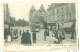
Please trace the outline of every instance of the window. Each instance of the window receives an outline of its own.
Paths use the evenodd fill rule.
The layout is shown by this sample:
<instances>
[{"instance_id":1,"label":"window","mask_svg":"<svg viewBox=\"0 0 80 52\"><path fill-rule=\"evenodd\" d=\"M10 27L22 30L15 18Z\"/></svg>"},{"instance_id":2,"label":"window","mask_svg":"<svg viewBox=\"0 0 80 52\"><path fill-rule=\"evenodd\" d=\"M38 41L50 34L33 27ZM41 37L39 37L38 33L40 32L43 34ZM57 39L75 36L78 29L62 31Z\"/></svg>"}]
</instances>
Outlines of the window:
<instances>
[{"instance_id":1,"label":"window","mask_svg":"<svg viewBox=\"0 0 80 52\"><path fill-rule=\"evenodd\" d=\"M57 21L59 21L59 16L57 16Z\"/></svg>"},{"instance_id":2,"label":"window","mask_svg":"<svg viewBox=\"0 0 80 52\"><path fill-rule=\"evenodd\" d=\"M64 12L63 8L62 7L61 10L63 14Z\"/></svg>"},{"instance_id":3,"label":"window","mask_svg":"<svg viewBox=\"0 0 80 52\"><path fill-rule=\"evenodd\" d=\"M62 22L64 19L64 15L62 15L61 18Z\"/></svg>"},{"instance_id":4,"label":"window","mask_svg":"<svg viewBox=\"0 0 80 52\"><path fill-rule=\"evenodd\" d=\"M53 10L53 14L54 16L54 12Z\"/></svg>"},{"instance_id":5,"label":"window","mask_svg":"<svg viewBox=\"0 0 80 52\"><path fill-rule=\"evenodd\" d=\"M71 14L69 14L69 21L71 21Z\"/></svg>"},{"instance_id":6,"label":"window","mask_svg":"<svg viewBox=\"0 0 80 52\"><path fill-rule=\"evenodd\" d=\"M59 13L59 9L57 9L57 15Z\"/></svg>"}]
</instances>

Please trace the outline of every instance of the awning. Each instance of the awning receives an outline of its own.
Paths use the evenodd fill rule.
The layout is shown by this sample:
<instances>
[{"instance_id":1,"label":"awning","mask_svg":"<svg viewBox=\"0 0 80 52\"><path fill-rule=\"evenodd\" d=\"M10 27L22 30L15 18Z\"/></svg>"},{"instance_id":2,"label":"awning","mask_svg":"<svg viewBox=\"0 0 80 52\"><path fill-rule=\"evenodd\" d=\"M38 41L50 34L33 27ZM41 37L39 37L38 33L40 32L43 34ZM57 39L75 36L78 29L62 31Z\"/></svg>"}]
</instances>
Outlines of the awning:
<instances>
[{"instance_id":1,"label":"awning","mask_svg":"<svg viewBox=\"0 0 80 52\"><path fill-rule=\"evenodd\" d=\"M72 26L73 22L66 22L68 23L64 23L62 27L64 28L68 28Z\"/></svg>"},{"instance_id":2,"label":"awning","mask_svg":"<svg viewBox=\"0 0 80 52\"><path fill-rule=\"evenodd\" d=\"M55 22L47 22L48 25L55 25Z\"/></svg>"},{"instance_id":3,"label":"awning","mask_svg":"<svg viewBox=\"0 0 80 52\"><path fill-rule=\"evenodd\" d=\"M54 27L55 23L48 23L48 25L53 25Z\"/></svg>"}]
</instances>

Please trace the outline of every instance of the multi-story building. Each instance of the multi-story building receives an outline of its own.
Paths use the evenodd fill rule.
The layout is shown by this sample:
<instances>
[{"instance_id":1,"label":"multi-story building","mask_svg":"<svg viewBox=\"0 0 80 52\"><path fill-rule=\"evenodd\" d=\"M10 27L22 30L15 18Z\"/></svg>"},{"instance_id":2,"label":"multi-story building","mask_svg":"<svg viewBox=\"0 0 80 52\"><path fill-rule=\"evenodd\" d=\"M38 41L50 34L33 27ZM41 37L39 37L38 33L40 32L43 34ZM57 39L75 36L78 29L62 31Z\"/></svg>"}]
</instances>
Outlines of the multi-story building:
<instances>
[{"instance_id":1,"label":"multi-story building","mask_svg":"<svg viewBox=\"0 0 80 52\"><path fill-rule=\"evenodd\" d=\"M73 21L75 19L75 4L74 3L52 3L51 5L49 5L49 8L47 9L47 14L49 15L47 16L47 22L48 24L51 24L51 25L48 26L52 26L52 24L56 24L57 21L57 24L60 24L64 22ZM58 25L57 26L58 26Z\"/></svg>"},{"instance_id":2,"label":"multi-story building","mask_svg":"<svg viewBox=\"0 0 80 52\"><path fill-rule=\"evenodd\" d=\"M4 4L3 6L4 10L4 24L8 24L10 21L10 15L9 11L8 4Z\"/></svg>"},{"instance_id":3,"label":"multi-story building","mask_svg":"<svg viewBox=\"0 0 80 52\"><path fill-rule=\"evenodd\" d=\"M7 27L5 26L9 27L9 30L11 26L14 26L15 22L15 17L11 17L10 14L10 13L9 9L8 4L3 4L4 11L3 9L4 13L4 27Z\"/></svg>"},{"instance_id":4,"label":"multi-story building","mask_svg":"<svg viewBox=\"0 0 80 52\"><path fill-rule=\"evenodd\" d=\"M55 17L55 8L54 10L55 5L52 4L48 6L49 8L47 10L47 20L48 28L51 29L53 28L51 27L55 25L55 20L56 22Z\"/></svg>"},{"instance_id":5,"label":"multi-story building","mask_svg":"<svg viewBox=\"0 0 80 52\"><path fill-rule=\"evenodd\" d=\"M29 13L29 19L30 25L34 24L35 25L37 23L41 25L43 25L43 22L47 20L46 19L47 14L46 10L45 10L43 5L42 4L38 10L37 11L33 5L32 6Z\"/></svg>"},{"instance_id":6,"label":"multi-story building","mask_svg":"<svg viewBox=\"0 0 80 52\"><path fill-rule=\"evenodd\" d=\"M46 21L47 13L42 3L41 5L37 12L38 12L38 16L39 18L43 17L44 21Z\"/></svg>"}]
</instances>

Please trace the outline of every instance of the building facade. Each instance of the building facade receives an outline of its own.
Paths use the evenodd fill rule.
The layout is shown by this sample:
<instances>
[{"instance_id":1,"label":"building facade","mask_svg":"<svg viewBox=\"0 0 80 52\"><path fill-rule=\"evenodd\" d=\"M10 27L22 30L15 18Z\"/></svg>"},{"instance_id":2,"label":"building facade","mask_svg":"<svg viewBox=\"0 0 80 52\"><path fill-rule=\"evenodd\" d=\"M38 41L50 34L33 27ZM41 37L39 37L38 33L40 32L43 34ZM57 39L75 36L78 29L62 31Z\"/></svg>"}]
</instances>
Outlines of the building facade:
<instances>
[{"instance_id":1,"label":"building facade","mask_svg":"<svg viewBox=\"0 0 80 52\"><path fill-rule=\"evenodd\" d=\"M52 23L53 24L54 22L57 27L59 25L57 24L61 24L65 22L70 22L75 20L75 4L73 3L53 3L50 5L49 6L47 10L47 23L50 23L48 24ZM57 28L57 29L58 29L59 28Z\"/></svg>"},{"instance_id":2,"label":"building facade","mask_svg":"<svg viewBox=\"0 0 80 52\"><path fill-rule=\"evenodd\" d=\"M29 20L30 24L34 24L36 22L36 18L37 14L36 16L37 13L35 8L33 4L32 6L29 13Z\"/></svg>"},{"instance_id":3,"label":"building facade","mask_svg":"<svg viewBox=\"0 0 80 52\"><path fill-rule=\"evenodd\" d=\"M3 6L4 10L4 24L8 24L10 21L10 15L9 11L8 4L4 4Z\"/></svg>"},{"instance_id":4,"label":"building facade","mask_svg":"<svg viewBox=\"0 0 80 52\"><path fill-rule=\"evenodd\" d=\"M42 3L41 5L37 12L38 12L38 17L40 18L41 16L44 20L45 21L46 21L47 13Z\"/></svg>"},{"instance_id":5,"label":"building facade","mask_svg":"<svg viewBox=\"0 0 80 52\"><path fill-rule=\"evenodd\" d=\"M32 6L29 13L29 20L30 24L36 24L37 23L43 25L43 22L46 21L47 12L46 11L43 5L43 3L37 11L33 5Z\"/></svg>"},{"instance_id":6,"label":"building facade","mask_svg":"<svg viewBox=\"0 0 80 52\"><path fill-rule=\"evenodd\" d=\"M10 14L10 13L9 9L8 4L3 4L4 11L3 9L4 13L4 27L7 27L5 26L9 27L9 31L10 29L10 27L15 25L15 17L11 17Z\"/></svg>"}]
</instances>

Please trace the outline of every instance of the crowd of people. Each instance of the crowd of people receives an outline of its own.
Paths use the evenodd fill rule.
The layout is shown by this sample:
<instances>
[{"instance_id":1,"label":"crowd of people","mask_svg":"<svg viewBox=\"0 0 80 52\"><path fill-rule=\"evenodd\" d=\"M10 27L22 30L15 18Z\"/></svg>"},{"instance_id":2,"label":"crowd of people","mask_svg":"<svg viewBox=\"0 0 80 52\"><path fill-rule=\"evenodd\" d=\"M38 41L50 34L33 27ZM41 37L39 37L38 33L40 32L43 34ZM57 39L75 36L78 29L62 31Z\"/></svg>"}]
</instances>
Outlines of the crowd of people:
<instances>
[{"instance_id":1,"label":"crowd of people","mask_svg":"<svg viewBox=\"0 0 80 52\"><path fill-rule=\"evenodd\" d=\"M16 40L20 35L21 37L21 44L33 45L32 44L33 41L33 44L36 44L36 39L37 39L36 35L36 31L33 31L32 33L32 37L31 36L31 32L30 34L29 30L23 31L25 30L17 29L18 28L12 29L12 27L9 31L9 28L5 28L4 31L4 38L5 42L4 40L5 44L7 42L13 42L15 38ZM58 44L62 43L62 40L65 40L65 33L63 29L57 31L55 30L53 30L53 35L52 33L53 40L52 40L54 44ZM49 29L43 29L45 30L43 34L44 38L44 41L46 41L47 36L50 36ZM74 35L74 28L72 28L71 39L75 38L73 37ZM31 41L32 38L32 42Z\"/></svg>"},{"instance_id":2,"label":"crowd of people","mask_svg":"<svg viewBox=\"0 0 80 52\"><path fill-rule=\"evenodd\" d=\"M33 44L31 42L31 35L29 31L29 30L24 31L23 29L23 31L16 29L13 30L12 28L9 33L9 28L5 28L7 29L4 29L4 35L5 43L8 42L13 42L13 39L17 39L20 35L21 37L21 44L25 44L29 45ZM60 32L54 31L53 32L54 35L51 36L55 38L54 41L54 43L58 43L62 42L63 39L65 39L65 36L63 32L59 31ZM45 29L44 34L44 41L46 41L47 36L50 36L49 31L48 29ZM36 43L36 33L35 30L32 34L32 37L33 43L37 44ZM56 38L57 40L58 41L55 40Z\"/></svg>"},{"instance_id":3,"label":"crowd of people","mask_svg":"<svg viewBox=\"0 0 80 52\"><path fill-rule=\"evenodd\" d=\"M5 28L4 31L4 40L5 44L7 42L12 42L14 40L12 39L17 39L18 37L18 30L16 29L12 30L14 29Z\"/></svg>"},{"instance_id":4,"label":"crowd of people","mask_svg":"<svg viewBox=\"0 0 80 52\"><path fill-rule=\"evenodd\" d=\"M53 38L52 41L53 44L58 44L62 43L62 40L65 40L65 35L64 31L61 30L57 31L53 30L52 37ZM46 41L47 36L50 36L49 30L47 29L45 29L44 34L44 40Z\"/></svg>"},{"instance_id":5,"label":"crowd of people","mask_svg":"<svg viewBox=\"0 0 80 52\"><path fill-rule=\"evenodd\" d=\"M13 42L15 38L16 40L20 35L21 37L21 44L25 44L29 45L33 44L31 42L31 35L29 31L30 30L24 30L26 31L19 29L12 29L12 27L9 31L9 28L5 28L4 31L4 41L5 43L9 42ZM36 34L35 30L32 34L33 43L37 44L36 43Z\"/></svg>"},{"instance_id":6,"label":"crowd of people","mask_svg":"<svg viewBox=\"0 0 80 52\"><path fill-rule=\"evenodd\" d=\"M24 32L24 29L22 35L21 40L21 44L26 44L31 45L31 39L30 38L31 36L28 30Z\"/></svg>"}]
</instances>

